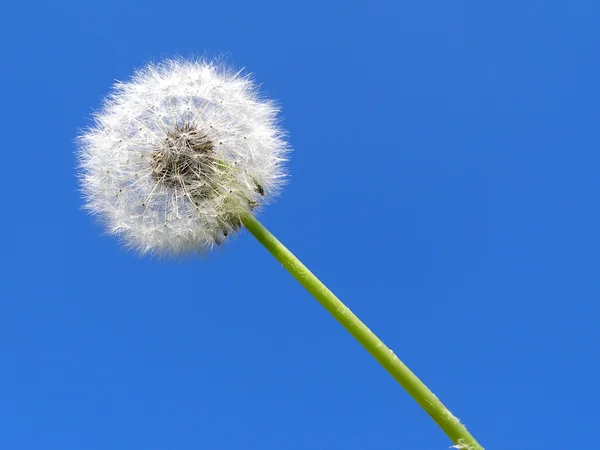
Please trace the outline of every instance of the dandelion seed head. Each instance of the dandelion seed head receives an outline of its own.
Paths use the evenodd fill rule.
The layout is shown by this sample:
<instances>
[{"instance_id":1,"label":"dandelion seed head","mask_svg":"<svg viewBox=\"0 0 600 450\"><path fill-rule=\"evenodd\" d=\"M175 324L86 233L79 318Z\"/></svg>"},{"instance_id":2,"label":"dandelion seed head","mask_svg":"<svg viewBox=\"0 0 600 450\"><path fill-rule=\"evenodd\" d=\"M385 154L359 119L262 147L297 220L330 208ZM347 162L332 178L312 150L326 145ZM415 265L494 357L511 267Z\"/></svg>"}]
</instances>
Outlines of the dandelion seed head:
<instances>
[{"instance_id":1,"label":"dandelion seed head","mask_svg":"<svg viewBox=\"0 0 600 450\"><path fill-rule=\"evenodd\" d=\"M94 124L78 137L79 176L86 208L104 222L108 231L120 237L126 245L142 253L173 254L207 250L222 243L228 236L241 228L240 214L255 211L278 193L285 179L285 162L289 148L282 129L278 125L278 108L273 102L260 97L255 83L249 78L212 61L176 59L149 65L135 73L129 81L116 83L100 110L94 114Z\"/></svg>"}]
</instances>

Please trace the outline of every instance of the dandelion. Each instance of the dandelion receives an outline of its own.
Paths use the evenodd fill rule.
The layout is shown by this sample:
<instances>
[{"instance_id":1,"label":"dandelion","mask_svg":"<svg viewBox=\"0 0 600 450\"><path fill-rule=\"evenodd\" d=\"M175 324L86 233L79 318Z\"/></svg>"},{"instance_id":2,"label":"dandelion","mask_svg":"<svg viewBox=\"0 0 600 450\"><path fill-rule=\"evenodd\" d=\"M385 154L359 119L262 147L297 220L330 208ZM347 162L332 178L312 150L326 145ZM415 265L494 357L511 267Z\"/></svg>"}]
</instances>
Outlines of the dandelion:
<instances>
[{"instance_id":1,"label":"dandelion","mask_svg":"<svg viewBox=\"0 0 600 450\"><path fill-rule=\"evenodd\" d=\"M252 80L214 63L203 61L170 60L160 64L152 64L137 72L130 81L117 83L101 111L94 116L95 125L79 137L81 182L87 208L104 222L109 232L121 237L125 244L143 253L174 254L205 250L219 244L241 227L241 214L253 211L277 193L285 178L284 163L289 148L275 118L278 110L273 102L261 99Z\"/></svg>"},{"instance_id":2,"label":"dandelion","mask_svg":"<svg viewBox=\"0 0 600 450\"><path fill-rule=\"evenodd\" d=\"M328 288L253 216L262 204L275 197L285 180L284 166L289 148L277 123L278 107L272 102L260 97L256 86L249 77L227 69L215 62L178 59L149 65L135 73L130 81L117 83L101 109L94 117L94 125L78 138L79 177L86 208L104 222L109 232L120 237L127 246L140 252L168 255L207 250L222 243L233 233L244 227L350 332L439 425L459 448L483 449L466 429L437 398L368 327L364 325Z\"/></svg>"}]
</instances>

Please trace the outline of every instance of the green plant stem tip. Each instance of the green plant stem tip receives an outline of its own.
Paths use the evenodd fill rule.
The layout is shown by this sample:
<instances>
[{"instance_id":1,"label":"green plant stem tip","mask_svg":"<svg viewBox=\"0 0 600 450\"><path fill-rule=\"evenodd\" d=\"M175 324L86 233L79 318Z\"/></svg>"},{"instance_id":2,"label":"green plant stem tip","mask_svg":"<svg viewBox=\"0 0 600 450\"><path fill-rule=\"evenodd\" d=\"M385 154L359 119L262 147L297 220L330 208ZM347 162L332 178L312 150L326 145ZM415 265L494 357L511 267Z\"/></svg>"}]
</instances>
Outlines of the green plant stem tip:
<instances>
[{"instance_id":1,"label":"green plant stem tip","mask_svg":"<svg viewBox=\"0 0 600 450\"><path fill-rule=\"evenodd\" d=\"M456 445L456 449L483 450L483 448L459 421L409 368L361 321L299 260L273 235L252 215L248 213L241 217L242 223L254 236L291 274L330 314L334 316L393 377L433 419Z\"/></svg>"}]
</instances>

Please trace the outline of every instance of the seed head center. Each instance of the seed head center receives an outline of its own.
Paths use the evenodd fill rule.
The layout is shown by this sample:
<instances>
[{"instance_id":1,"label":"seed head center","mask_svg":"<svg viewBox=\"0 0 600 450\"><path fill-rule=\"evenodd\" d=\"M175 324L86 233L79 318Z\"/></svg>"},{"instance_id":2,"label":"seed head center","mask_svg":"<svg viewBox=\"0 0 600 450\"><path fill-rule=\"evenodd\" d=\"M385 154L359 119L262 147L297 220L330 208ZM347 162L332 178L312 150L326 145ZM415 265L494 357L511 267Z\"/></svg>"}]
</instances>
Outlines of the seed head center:
<instances>
[{"instance_id":1,"label":"seed head center","mask_svg":"<svg viewBox=\"0 0 600 450\"><path fill-rule=\"evenodd\" d=\"M198 129L192 124L177 125L177 126L169 132L160 146L153 152L151 162L153 178L164 186L171 188L182 189L198 200L206 198L207 192L201 192L203 187L210 187L211 179L214 183L216 169L214 151L214 146L207 134Z\"/></svg>"}]
</instances>

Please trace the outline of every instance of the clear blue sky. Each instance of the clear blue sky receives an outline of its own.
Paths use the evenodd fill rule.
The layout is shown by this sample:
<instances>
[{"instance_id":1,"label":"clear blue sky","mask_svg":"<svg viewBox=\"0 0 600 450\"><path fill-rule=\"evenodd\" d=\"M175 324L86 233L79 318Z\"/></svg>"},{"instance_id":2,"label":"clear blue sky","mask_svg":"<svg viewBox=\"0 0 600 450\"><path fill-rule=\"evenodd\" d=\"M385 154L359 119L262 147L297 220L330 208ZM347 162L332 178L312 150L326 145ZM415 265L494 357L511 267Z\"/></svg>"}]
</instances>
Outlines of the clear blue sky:
<instances>
[{"instance_id":1,"label":"clear blue sky","mask_svg":"<svg viewBox=\"0 0 600 450\"><path fill-rule=\"evenodd\" d=\"M290 182L281 199L262 214L260 219L345 301L432 389L489 449L590 449L598 446L600 361L600 260L600 117L598 1L312 1L182 2L11 2L3 7L0 31L3 165L2 234L5 240L0 285L0 450L186 449L446 449L451 442L388 375L246 232L206 258L174 262L139 258L125 251L82 211L74 171L74 138L116 79L124 79L145 62L175 55L226 55L229 63L255 73L265 92L283 105L283 119L293 146Z\"/></svg>"}]
</instances>

